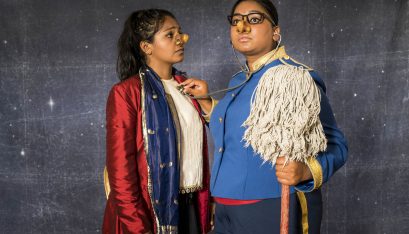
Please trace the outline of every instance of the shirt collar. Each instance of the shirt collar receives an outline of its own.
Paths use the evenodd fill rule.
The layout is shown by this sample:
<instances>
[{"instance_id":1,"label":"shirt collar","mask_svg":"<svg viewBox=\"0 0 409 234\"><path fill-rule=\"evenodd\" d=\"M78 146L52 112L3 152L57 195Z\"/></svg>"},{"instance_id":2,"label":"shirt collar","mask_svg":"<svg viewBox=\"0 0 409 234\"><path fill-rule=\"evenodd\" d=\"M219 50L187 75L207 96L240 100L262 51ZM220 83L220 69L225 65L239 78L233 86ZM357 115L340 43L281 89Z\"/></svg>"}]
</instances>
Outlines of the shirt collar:
<instances>
[{"instance_id":1,"label":"shirt collar","mask_svg":"<svg viewBox=\"0 0 409 234\"><path fill-rule=\"evenodd\" d=\"M253 71L257 71L259 69L264 65L269 63L275 60L289 55L286 54L285 48L284 46L280 46L277 50L277 52L275 49L269 52L256 60L252 65Z\"/></svg>"}]
</instances>

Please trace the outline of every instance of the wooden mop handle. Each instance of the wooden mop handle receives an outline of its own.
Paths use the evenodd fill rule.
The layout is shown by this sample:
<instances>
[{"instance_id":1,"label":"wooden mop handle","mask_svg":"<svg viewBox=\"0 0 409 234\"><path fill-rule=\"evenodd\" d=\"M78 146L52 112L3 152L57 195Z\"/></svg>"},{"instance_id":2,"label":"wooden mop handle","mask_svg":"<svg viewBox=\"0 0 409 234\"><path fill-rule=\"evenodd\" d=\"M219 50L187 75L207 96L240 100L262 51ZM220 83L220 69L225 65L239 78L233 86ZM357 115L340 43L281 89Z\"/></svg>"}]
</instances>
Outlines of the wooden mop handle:
<instances>
[{"instance_id":1,"label":"wooden mop handle","mask_svg":"<svg viewBox=\"0 0 409 234\"><path fill-rule=\"evenodd\" d=\"M289 208L290 190L288 185L282 185L281 198L281 211L280 230L280 234L288 234L289 232Z\"/></svg>"}]
</instances>

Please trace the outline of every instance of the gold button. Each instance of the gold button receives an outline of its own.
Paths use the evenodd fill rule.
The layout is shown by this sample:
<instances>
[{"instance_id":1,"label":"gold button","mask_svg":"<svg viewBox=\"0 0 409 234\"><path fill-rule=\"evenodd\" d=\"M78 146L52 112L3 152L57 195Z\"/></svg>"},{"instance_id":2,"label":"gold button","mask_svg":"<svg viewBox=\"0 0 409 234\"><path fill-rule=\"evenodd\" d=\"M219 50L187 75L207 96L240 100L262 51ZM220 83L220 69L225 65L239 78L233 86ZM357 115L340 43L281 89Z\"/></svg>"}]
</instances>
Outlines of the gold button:
<instances>
[{"instance_id":1,"label":"gold button","mask_svg":"<svg viewBox=\"0 0 409 234\"><path fill-rule=\"evenodd\" d=\"M169 162L168 166L171 167L173 166L173 162Z\"/></svg>"},{"instance_id":2,"label":"gold button","mask_svg":"<svg viewBox=\"0 0 409 234\"><path fill-rule=\"evenodd\" d=\"M223 152L223 148L221 146L219 149L219 153Z\"/></svg>"},{"instance_id":3,"label":"gold button","mask_svg":"<svg viewBox=\"0 0 409 234\"><path fill-rule=\"evenodd\" d=\"M285 58L283 59L285 59L287 60L291 58L287 55L283 57Z\"/></svg>"},{"instance_id":4,"label":"gold button","mask_svg":"<svg viewBox=\"0 0 409 234\"><path fill-rule=\"evenodd\" d=\"M223 120L220 116L219 118L219 122L222 123Z\"/></svg>"},{"instance_id":5,"label":"gold button","mask_svg":"<svg viewBox=\"0 0 409 234\"><path fill-rule=\"evenodd\" d=\"M148 131L148 134L153 135L151 134L155 134L155 131L151 129L148 129L147 133Z\"/></svg>"},{"instance_id":6,"label":"gold button","mask_svg":"<svg viewBox=\"0 0 409 234\"><path fill-rule=\"evenodd\" d=\"M231 96L234 97L235 97L235 93L232 93Z\"/></svg>"}]
</instances>

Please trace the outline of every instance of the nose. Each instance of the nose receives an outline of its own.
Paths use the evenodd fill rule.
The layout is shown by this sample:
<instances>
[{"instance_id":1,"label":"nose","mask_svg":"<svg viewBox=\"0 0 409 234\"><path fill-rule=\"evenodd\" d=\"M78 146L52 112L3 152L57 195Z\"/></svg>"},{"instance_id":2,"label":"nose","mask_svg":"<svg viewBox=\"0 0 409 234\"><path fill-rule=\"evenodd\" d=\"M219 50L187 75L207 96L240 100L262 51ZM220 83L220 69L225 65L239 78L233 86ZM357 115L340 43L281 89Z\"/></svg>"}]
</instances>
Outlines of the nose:
<instances>
[{"instance_id":1,"label":"nose","mask_svg":"<svg viewBox=\"0 0 409 234\"><path fill-rule=\"evenodd\" d=\"M247 21L243 18L242 20L237 23L237 32L240 33L250 33L251 31L251 27L249 23L248 24L248 20L246 16Z\"/></svg>"},{"instance_id":2,"label":"nose","mask_svg":"<svg viewBox=\"0 0 409 234\"><path fill-rule=\"evenodd\" d=\"M176 45L183 45L187 43L189 39L189 38L188 34L179 34L176 38Z\"/></svg>"},{"instance_id":3,"label":"nose","mask_svg":"<svg viewBox=\"0 0 409 234\"><path fill-rule=\"evenodd\" d=\"M176 37L176 45L178 45L178 46L183 44L181 37L181 36L179 33Z\"/></svg>"}]
</instances>

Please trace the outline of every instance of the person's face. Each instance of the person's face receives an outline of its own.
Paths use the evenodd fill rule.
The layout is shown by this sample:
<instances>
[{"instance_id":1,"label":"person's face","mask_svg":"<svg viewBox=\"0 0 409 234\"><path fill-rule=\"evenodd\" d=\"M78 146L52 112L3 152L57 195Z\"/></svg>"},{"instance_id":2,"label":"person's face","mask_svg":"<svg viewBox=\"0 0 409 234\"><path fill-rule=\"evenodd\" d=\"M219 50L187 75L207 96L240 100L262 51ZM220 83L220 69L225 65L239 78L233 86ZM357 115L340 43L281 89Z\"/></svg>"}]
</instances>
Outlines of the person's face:
<instances>
[{"instance_id":1,"label":"person's face","mask_svg":"<svg viewBox=\"0 0 409 234\"><path fill-rule=\"evenodd\" d=\"M259 24L249 24L247 17L244 20L243 30L240 30L238 26L231 26L231 31L230 31L232 43L235 49L241 53L246 56L261 56L267 53L272 50L274 45L273 36L275 31L279 27L273 27L272 23L266 18ZM252 13L262 13L268 16L267 12L264 9L261 5L254 1L245 1L238 4L233 14L246 15Z\"/></svg>"},{"instance_id":2,"label":"person's face","mask_svg":"<svg viewBox=\"0 0 409 234\"><path fill-rule=\"evenodd\" d=\"M181 29L177 21L173 17L166 16L163 25L155 35L152 43L149 43L149 50L147 54L147 63L149 64L150 61L152 61L170 64L174 64L183 61L184 57L184 44L182 40L182 34Z\"/></svg>"}]
</instances>

